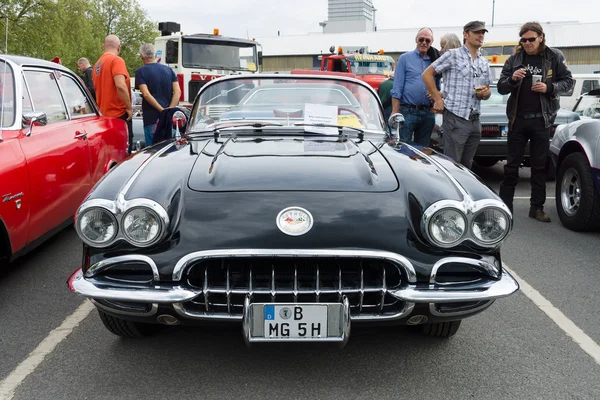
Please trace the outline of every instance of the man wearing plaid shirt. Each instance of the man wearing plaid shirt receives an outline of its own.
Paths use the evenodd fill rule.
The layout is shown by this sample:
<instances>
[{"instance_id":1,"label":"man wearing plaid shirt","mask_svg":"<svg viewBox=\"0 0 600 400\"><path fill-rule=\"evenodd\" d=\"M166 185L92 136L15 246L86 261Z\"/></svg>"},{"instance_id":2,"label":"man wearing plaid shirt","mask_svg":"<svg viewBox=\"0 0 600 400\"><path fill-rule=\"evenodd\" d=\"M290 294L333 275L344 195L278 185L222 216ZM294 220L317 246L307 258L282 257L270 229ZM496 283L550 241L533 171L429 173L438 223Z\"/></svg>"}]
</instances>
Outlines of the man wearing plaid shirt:
<instances>
[{"instance_id":1,"label":"man wearing plaid shirt","mask_svg":"<svg viewBox=\"0 0 600 400\"><path fill-rule=\"evenodd\" d=\"M433 108L436 113L443 113L443 121L442 125L443 135L444 154L471 169L472 162L481 138L481 125L479 120L481 100L487 100L491 94L489 86L492 82L492 76L489 66L489 62L481 55L479 50L483 44L486 31L484 22L478 21L472 21L464 26L464 45L460 48L447 51L422 73L422 78L434 101ZM437 73L442 73L443 79L443 94L437 90L434 78Z\"/></svg>"}]
</instances>

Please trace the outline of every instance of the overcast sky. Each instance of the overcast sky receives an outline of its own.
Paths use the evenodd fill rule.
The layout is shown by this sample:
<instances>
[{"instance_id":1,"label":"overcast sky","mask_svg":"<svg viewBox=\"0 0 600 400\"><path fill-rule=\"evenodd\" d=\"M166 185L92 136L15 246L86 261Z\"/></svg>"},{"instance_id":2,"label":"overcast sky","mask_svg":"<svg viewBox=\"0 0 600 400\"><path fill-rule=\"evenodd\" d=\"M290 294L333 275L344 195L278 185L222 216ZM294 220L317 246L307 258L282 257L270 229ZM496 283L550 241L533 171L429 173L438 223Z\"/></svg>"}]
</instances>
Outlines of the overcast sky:
<instances>
[{"instance_id":1,"label":"overcast sky","mask_svg":"<svg viewBox=\"0 0 600 400\"><path fill-rule=\"evenodd\" d=\"M173 21L181 24L181 30L186 33L212 32L213 28L219 28L222 35L237 37L256 37L264 37L277 36L278 30L283 35L297 35L312 32L322 32L318 22L327 20L327 0L223 0L219 1L179 0L172 1L158 0L137 0L150 18L156 21ZM491 26L492 18L492 0L479 1L467 0L372 0L376 9L376 22L379 29L417 28L426 25L434 27L449 26L461 26L471 20L482 20ZM600 21L600 1L596 0L496 0L495 6L494 24L521 23L530 20L536 20L542 23L549 21L566 21L595 22Z\"/></svg>"}]
</instances>

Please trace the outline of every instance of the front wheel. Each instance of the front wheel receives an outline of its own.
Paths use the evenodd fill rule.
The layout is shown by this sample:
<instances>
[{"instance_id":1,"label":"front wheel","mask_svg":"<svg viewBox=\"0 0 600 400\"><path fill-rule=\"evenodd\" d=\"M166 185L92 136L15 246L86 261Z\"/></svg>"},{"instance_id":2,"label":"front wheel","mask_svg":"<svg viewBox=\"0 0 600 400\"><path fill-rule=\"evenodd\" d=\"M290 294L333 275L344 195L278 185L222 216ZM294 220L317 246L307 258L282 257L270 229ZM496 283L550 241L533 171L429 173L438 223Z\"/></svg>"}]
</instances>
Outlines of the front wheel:
<instances>
[{"instance_id":1,"label":"front wheel","mask_svg":"<svg viewBox=\"0 0 600 400\"><path fill-rule=\"evenodd\" d=\"M600 227L600 197L598 193L595 189L591 168L585 154L581 153L572 153L566 157L561 164L557 174L555 198L557 211L562 224L569 229L575 231L584 231L595 230Z\"/></svg>"},{"instance_id":2,"label":"front wheel","mask_svg":"<svg viewBox=\"0 0 600 400\"><path fill-rule=\"evenodd\" d=\"M427 336L432 337L450 337L456 334L461 324L462 320L458 320L456 321L442 322L427 324L422 325L422 333Z\"/></svg>"},{"instance_id":3,"label":"front wheel","mask_svg":"<svg viewBox=\"0 0 600 400\"><path fill-rule=\"evenodd\" d=\"M156 332L161 326L157 324L149 324L129 321L107 314L100 310L98 310L99 315L104 325L109 331L115 335L128 338L139 338L149 336Z\"/></svg>"}]
</instances>

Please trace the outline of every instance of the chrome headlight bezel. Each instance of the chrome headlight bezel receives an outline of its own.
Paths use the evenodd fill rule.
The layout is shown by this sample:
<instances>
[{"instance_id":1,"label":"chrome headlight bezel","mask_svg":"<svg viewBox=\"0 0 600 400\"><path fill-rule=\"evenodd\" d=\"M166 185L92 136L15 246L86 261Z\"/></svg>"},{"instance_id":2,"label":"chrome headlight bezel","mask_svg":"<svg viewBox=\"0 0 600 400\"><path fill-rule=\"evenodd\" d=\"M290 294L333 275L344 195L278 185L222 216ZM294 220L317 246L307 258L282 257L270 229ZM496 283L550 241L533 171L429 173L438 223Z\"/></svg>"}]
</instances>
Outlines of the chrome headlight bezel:
<instances>
[{"instance_id":1,"label":"chrome headlight bezel","mask_svg":"<svg viewBox=\"0 0 600 400\"><path fill-rule=\"evenodd\" d=\"M83 242L92 247L97 248L107 248L120 241L125 241L134 246L140 248L145 248L150 247L163 240L167 232L170 220L166 211L160 204L155 201L149 199L141 198L128 200L121 197L115 201L103 199L94 199L84 202L80 207L75 218L75 224L78 235ZM111 240L102 244L98 244L90 241L83 235L80 229L81 216L93 208L101 208L109 212L117 223L117 232ZM124 217L131 211L137 208L143 208L148 210L157 216L160 223L159 232L153 240L147 243L140 243L130 238L124 231Z\"/></svg>"},{"instance_id":2,"label":"chrome headlight bezel","mask_svg":"<svg viewBox=\"0 0 600 400\"><path fill-rule=\"evenodd\" d=\"M131 205L123 214L121 220L121 229L126 240L137 247L147 247L151 246L157 242L161 237L166 228L164 225L163 220L157 211L147 205ZM143 210L146 212L154 215L159 224L158 232L155 237L151 240L147 242L140 242L132 238L128 233L125 227L125 221L128 215L135 210Z\"/></svg>"},{"instance_id":3,"label":"chrome headlight bezel","mask_svg":"<svg viewBox=\"0 0 600 400\"><path fill-rule=\"evenodd\" d=\"M481 247L488 248L496 248L506 239L512 229L512 215L508 208L502 201L493 199L486 199L477 201L473 201L467 196L464 201L446 200L442 200L434 203L426 209L422 216L421 225L421 230L431 245L441 248L454 248L466 241L471 242ZM461 238L450 244L440 243L431 233L431 224L434 218L438 213L448 209L453 210L463 215L466 222L466 228ZM507 226L504 233L497 239L493 241L483 241L476 237L473 232L473 225L477 217L483 212L491 209L496 210L504 214L507 222Z\"/></svg>"},{"instance_id":4,"label":"chrome headlight bezel","mask_svg":"<svg viewBox=\"0 0 600 400\"><path fill-rule=\"evenodd\" d=\"M92 247L98 247L102 248L108 246L115 241L119 234L119 223L111 206L103 201L92 200L81 206L76 215L75 226L77 234L83 242ZM96 209L100 209L106 213L112 220L115 225L115 232L111 238L111 239L103 243L98 243L90 240L82 233L81 225L82 217L86 215L89 212Z\"/></svg>"}]
</instances>

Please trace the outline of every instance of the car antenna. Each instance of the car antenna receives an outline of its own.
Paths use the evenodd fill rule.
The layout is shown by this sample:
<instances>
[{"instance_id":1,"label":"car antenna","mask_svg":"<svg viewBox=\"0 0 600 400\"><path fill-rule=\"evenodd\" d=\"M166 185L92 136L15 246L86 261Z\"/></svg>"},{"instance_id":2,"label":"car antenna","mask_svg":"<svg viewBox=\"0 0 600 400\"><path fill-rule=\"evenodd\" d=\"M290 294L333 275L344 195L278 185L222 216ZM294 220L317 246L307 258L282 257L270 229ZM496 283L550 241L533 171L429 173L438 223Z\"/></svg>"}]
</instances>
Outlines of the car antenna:
<instances>
[{"instance_id":1,"label":"car antenna","mask_svg":"<svg viewBox=\"0 0 600 400\"><path fill-rule=\"evenodd\" d=\"M4 114L4 106L5 102L4 100L5 96L4 95L5 93L6 77L7 61L5 58L4 63L4 69L2 77L2 104L0 107L0 142L4 141L2 135L3 130ZM6 17L5 42L5 47L4 51L5 55L8 55L8 17Z\"/></svg>"}]
</instances>

